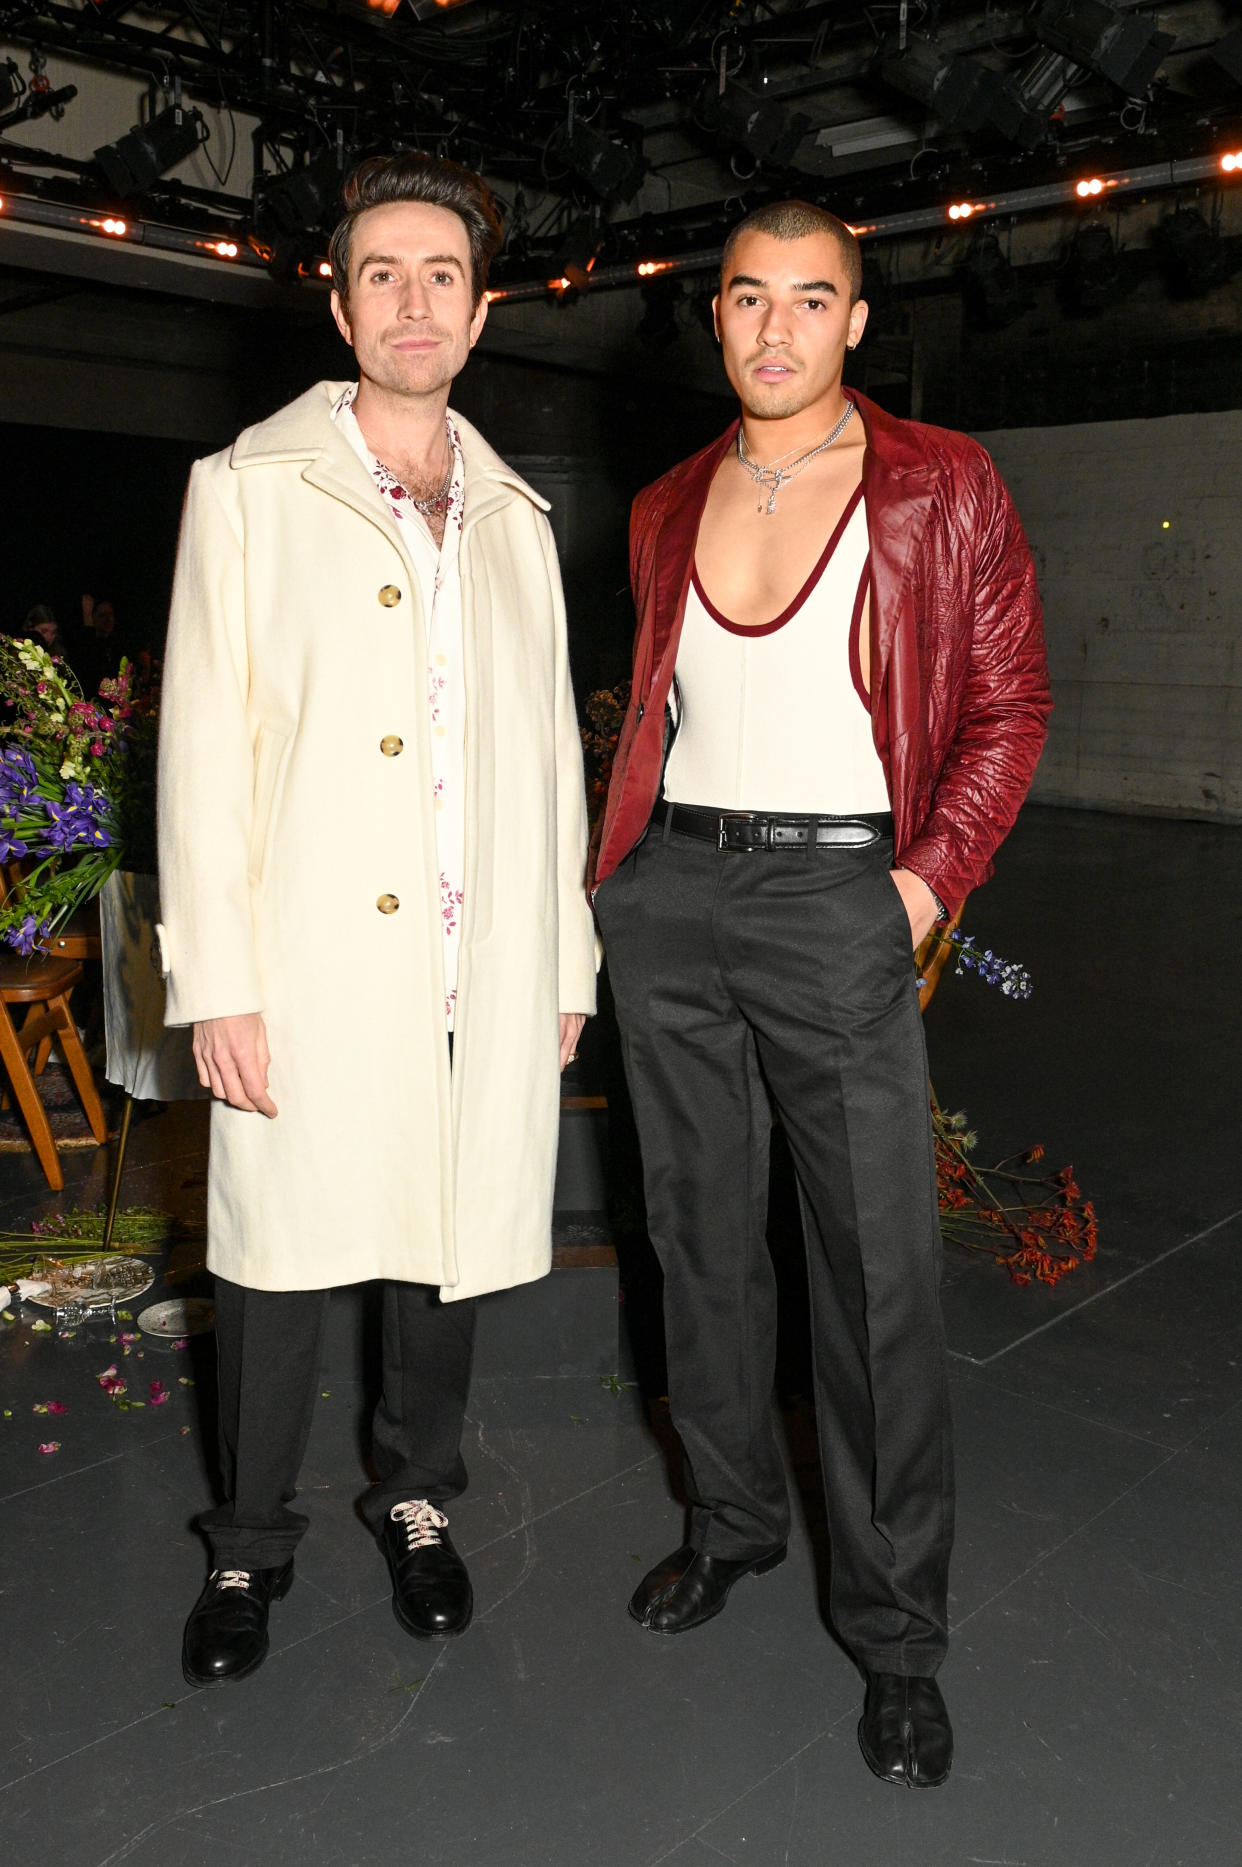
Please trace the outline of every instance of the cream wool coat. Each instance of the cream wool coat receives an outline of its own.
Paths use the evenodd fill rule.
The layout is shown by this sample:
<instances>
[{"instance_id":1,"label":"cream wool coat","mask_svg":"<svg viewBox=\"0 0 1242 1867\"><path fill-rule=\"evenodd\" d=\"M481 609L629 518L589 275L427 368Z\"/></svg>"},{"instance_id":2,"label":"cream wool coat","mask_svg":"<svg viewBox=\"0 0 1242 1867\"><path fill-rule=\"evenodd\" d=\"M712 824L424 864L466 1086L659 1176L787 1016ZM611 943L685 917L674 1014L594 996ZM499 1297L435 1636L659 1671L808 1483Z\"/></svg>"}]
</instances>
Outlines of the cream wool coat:
<instances>
[{"instance_id":1,"label":"cream wool coat","mask_svg":"<svg viewBox=\"0 0 1242 1867\"><path fill-rule=\"evenodd\" d=\"M258 1010L267 1022L276 1120L213 1104L209 1183L209 1266L231 1281L261 1289L320 1288L378 1277L435 1284L451 1300L533 1279L547 1272L559 1104L558 1011L591 1012L595 993L594 933L584 892L585 802L558 568L544 503L458 415L466 483L461 560L467 699L465 898L453 1069L449 1071L430 755L425 628L413 566L365 468L329 416L341 383L322 383L192 471L180 538L162 701L159 808L162 941L170 1025ZM404 749L386 756L379 742L395 734Z\"/></svg>"}]
</instances>

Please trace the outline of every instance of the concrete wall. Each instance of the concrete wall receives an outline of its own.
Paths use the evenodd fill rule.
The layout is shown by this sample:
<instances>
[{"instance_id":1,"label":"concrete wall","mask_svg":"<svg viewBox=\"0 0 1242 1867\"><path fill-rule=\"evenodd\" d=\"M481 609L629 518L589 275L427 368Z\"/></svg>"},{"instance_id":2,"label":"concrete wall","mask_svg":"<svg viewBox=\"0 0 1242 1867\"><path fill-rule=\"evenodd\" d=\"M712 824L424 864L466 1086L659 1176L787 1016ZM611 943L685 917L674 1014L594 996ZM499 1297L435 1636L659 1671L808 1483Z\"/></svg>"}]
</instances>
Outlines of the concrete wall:
<instances>
[{"instance_id":1,"label":"concrete wall","mask_svg":"<svg viewBox=\"0 0 1242 1867\"><path fill-rule=\"evenodd\" d=\"M1242 505L1237 492L1242 465L1242 411L980 434L1012 491L1036 555L1045 607L1056 711L1032 796L1042 802L1242 822Z\"/></svg>"}]
</instances>

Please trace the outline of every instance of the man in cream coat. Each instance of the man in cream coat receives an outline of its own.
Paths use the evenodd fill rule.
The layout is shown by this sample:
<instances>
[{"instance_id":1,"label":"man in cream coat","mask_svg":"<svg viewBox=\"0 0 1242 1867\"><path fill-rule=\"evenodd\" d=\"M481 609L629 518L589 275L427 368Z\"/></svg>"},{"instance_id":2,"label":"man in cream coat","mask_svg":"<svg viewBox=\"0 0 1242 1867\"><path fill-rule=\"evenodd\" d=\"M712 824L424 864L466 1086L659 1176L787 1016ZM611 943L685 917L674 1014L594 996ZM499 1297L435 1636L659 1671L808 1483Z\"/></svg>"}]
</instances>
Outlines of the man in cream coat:
<instances>
[{"instance_id":1,"label":"man in cream coat","mask_svg":"<svg viewBox=\"0 0 1242 1867\"><path fill-rule=\"evenodd\" d=\"M383 1390L372 1433L377 1482L362 1504L391 1568L396 1617L411 1635L446 1638L469 1625L473 1595L442 1508L467 1482L460 1449L477 1295L548 1271L560 1073L594 1004L593 931L583 889L586 816L559 578L545 505L448 406L449 389L481 331L500 221L482 181L450 163L405 155L363 163L345 189L346 214L332 240L334 318L358 358L359 383L322 383L193 470L183 521L166 661L160 767L160 875L169 1023L192 1026L199 1078L213 1092L208 1262L215 1274L225 1501L203 1518L214 1568L186 1627L182 1666L191 1684L226 1683L255 1671L268 1651L268 1606L287 1591L305 1517L290 1508L309 1430L329 1288L384 1279Z\"/></svg>"}]
</instances>

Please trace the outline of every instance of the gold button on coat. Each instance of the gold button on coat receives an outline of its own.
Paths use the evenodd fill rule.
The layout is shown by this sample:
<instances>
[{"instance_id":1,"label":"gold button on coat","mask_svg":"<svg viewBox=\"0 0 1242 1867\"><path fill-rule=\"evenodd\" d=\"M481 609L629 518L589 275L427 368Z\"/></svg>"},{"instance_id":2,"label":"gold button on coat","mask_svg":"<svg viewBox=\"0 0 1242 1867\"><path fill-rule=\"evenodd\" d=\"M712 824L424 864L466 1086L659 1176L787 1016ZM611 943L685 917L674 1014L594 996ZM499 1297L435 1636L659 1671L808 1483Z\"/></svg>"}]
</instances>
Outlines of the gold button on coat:
<instances>
[{"instance_id":1,"label":"gold button on coat","mask_svg":"<svg viewBox=\"0 0 1242 1867\"><path fill-rule=\"evenodd\" d=\"M384 607L394 607L401 601L402 591L395 585L389 584L382 587L378 593L378 600Z\"/></svg>"},{"instance_id":2,"label":"gold button on coat","mask_svg":"<svg viewBox=\"0 0 1242 1867\"><path fill-rule=\"evenodd\" d=\"M400 907L399 899L391 894L382 894L377 899L376 906L381 913L392 914Z\"/></svg>"},{"instance_id":3,"label":"gold button on coat","mask_svg":"<svg viewBox=\"0 0 1242 1867\"><path fill-rule=\"evenodd\" d=\"M395 734L387 734L380 740L380 750L387 757L396 757L403 751L403 740Z\"/></svg>"}]
</instances>

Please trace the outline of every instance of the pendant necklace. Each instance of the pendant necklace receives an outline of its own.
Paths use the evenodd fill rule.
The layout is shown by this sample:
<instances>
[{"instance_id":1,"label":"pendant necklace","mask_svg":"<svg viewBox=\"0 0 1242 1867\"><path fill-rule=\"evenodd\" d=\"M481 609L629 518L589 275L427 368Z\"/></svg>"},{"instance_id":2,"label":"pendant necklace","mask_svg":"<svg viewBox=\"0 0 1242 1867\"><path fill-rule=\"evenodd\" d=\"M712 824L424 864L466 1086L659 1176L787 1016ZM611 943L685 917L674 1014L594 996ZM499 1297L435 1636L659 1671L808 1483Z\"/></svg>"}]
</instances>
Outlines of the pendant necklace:
<instances>
[{"instance_id":1,"label":"pendant necklace","mask_svg":"<svg viewBox=\"0 0 1242 1867\"><path fill-rule=\"evenodd\" d=\"M788 459L788 454L778 457L777 461L761 464L753 459L746 447L743 429L739 426L737 441L737 456L739 463L755 482L762 492L767 490L766 508L761 495L756 511L770 515L774 514L775 499L783 484L797 475L816 457L832 445L844 431L854 414L855 404L851 401L847 405L843 415L823 441L787 466L781 466L779 462Z\"/></svg>"}]
</instances>

